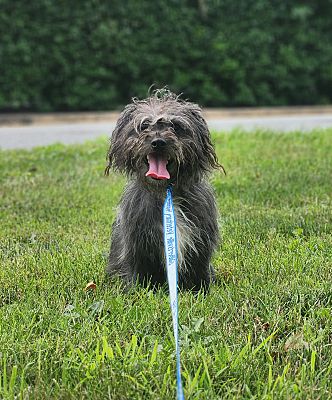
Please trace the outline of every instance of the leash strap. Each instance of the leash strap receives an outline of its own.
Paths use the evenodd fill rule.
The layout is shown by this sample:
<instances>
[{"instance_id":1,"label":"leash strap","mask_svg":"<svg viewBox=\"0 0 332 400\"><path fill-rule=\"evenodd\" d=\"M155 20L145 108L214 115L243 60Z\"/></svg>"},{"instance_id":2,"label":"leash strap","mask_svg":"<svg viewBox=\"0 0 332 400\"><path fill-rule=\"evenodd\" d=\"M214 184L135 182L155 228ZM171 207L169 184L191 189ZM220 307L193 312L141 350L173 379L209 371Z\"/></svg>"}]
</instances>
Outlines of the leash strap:
<instances>
[{"instance_id":1,"label":"leash strap","mask_svg":"<svg viewBox=\"0 0 332 400\"><path fill-rule=\"evenodd\" d=\"M170 297L170 303L172 315L176 352L176 365L177 373L176 371L177 383L177 400L184 400L181 376L180 355L180 348L178 332L178 296L177 292L178 270L177 257L178 259L177 249L176 220L172 198L172 189L170 185L167 189L166 198L163 207L163 218L164 240L164 244L166 261L167 273Z\"/></svg>"}]
</instances>

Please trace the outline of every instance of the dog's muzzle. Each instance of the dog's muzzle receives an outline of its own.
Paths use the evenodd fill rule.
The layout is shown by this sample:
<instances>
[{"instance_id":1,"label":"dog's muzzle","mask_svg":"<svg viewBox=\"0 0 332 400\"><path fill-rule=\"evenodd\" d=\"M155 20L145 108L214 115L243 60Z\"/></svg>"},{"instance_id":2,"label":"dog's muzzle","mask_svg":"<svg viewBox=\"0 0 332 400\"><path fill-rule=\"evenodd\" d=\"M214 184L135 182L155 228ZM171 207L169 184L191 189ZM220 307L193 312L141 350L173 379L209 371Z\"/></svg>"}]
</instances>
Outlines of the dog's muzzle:
<instances>
[{"instance_id":1,"label":"dog's muzzle","mask_svg":"<svg viewBox=\"0 0 332 400\"><path fill-rule=\"evenodd\" d=\"M169 143L163 135L165 135L165 131L161 133L157 133L151 141L150 146L151 151L147 154L148 168L149 168L145 176L148 177L159 180L166 180L170 179L170 174L167 168L169 157L167 149Z\"/></svg>"}]
</instances>

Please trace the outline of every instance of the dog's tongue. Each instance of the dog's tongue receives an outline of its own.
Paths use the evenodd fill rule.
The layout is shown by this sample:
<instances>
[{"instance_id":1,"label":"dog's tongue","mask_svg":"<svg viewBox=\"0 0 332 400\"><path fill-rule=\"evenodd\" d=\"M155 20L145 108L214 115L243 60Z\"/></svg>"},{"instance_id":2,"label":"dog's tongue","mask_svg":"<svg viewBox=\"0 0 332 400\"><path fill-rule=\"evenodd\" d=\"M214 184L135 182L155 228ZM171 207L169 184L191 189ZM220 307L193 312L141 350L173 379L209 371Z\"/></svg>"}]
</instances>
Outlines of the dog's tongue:
<instances>
[{"instance_id":1,"label":"dog's tongue","mask_svg":"<svg viewBox=\"0 0 332 400\"><path fill-rule=\"evenodd\" d=\"M155 153L150 153L148 156L149 169L145 176L148 176L157 179L164 180L166 179L170 179L170 175L166 167L167 163L167 159L166 159L160 155Z\"/></svg>"}]
</instances>

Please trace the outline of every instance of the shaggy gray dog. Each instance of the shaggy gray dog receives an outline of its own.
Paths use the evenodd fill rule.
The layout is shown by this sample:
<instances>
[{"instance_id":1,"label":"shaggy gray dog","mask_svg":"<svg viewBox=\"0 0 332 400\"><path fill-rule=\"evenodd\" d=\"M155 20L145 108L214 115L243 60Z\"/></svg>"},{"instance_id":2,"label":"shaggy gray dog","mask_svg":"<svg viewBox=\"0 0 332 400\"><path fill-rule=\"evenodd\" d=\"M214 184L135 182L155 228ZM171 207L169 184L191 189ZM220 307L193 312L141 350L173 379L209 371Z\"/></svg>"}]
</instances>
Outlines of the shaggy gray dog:
<instances>
[{"instance_id":1,"label":"shaggy gray dog","mask_svg":"<svg viewBox=\"0 0 332 400\"><path fill-rule=\"evenodd\" d=\"M111 244L107 273L113 276L119 276L128 284L136 282L157 286L166 282L166 277L162 220L162 208L168 186L172 184L177 226L179 276L179 286L184 289L207 289L214 277L214 271L209 261L218 241L217 211L212 189L206 180L207 173L213 169L222 167L218 162L210 137L209 130L198 106L189 102L183 101L167 90L159 90L146 100L135 100L124 109L111 136L111 143L108 153L108 165L104 173L108 174L111 168L127 174L129 181L125 188L112 231Z\"/></svg>"}]
</instances>

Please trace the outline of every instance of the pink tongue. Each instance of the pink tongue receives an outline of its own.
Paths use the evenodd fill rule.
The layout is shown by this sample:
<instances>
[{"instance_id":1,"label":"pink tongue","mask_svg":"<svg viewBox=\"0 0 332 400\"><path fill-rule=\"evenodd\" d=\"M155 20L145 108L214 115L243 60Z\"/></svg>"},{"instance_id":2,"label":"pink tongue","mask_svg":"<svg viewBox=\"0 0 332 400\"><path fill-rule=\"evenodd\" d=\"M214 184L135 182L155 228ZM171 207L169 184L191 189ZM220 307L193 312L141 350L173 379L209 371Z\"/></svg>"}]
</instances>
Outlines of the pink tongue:
<instances>
[{"instance_id":1,"label":"pink tongue","mask_svg":"<svg viewBox=\"0 0 332 400\"><path fill-rule=\"evenodd\" d=\"M167 163L167 160L159 155L156 154L156 153L152 153L148 155L149 170L145 175L156 179L164 180L167 179L170 179L170 175L166 167Z\"/></svg>"}]
</instances>

